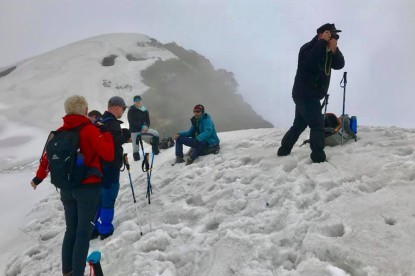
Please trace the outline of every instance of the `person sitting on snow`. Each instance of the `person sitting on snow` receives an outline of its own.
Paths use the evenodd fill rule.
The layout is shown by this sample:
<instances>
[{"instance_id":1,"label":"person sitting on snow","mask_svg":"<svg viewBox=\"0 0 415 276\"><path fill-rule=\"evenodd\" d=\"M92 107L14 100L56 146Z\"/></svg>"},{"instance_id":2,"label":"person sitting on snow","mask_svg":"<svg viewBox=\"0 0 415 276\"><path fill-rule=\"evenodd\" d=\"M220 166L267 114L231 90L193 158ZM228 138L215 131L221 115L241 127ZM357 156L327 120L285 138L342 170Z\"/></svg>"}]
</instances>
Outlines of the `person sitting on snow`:
<instances>
[{"instance_id":1,"label":"person sitting on snow","mask_svg":"<svg viewBox=\"0 0 415 276\"><path fill-rule=\"evenodd\" d=\"M177 133L174 137L176 141L176 159L175 163L184 163L183 146L184 145L191 147L192 149L188 158L186 161L186 165L190 165L201 155L209 148L214 147L218 148L220 141L217 135L214 124L210 116L206 113L203 105L199 104L194 107L193 111L194 115L191 119L191 128L187 131L182 131Z\"/></svg>"},{"instance_id":2,"label":"person sitting on snow","mask_svg":"<svg viewBox=\"0 0 415 276\"><path fill-rule=\"evenodd\" d=\"M146 142L148 141L152 146L152 151L156 156L159 152L158 146L159 142L159 133L155 130L149 128L150 124L149 110L143 105L142 97L139 94L133 97L134 104L129 109L128 113L129 129L131 133L133 152L133 157L135 161L140 160L139 150L139 146L137 142L137 137L142 136L140 137L147 138Z\"/></svg>"}]
</instances>

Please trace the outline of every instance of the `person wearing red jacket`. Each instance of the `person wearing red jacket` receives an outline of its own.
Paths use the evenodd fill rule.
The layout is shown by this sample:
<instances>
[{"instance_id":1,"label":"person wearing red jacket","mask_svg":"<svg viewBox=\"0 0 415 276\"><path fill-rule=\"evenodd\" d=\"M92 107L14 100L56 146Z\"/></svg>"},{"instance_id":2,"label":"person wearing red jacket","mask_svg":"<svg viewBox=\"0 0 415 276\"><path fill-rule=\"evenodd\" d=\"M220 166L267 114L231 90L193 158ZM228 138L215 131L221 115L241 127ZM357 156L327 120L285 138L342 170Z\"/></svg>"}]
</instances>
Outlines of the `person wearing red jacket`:
<instances>
[{"instance_id":1,"label":"person wearing red jacket","mask_svg":"<svg viewBox=\"0 0 415 276\"><path fill-rule=\"evenodd\" d=\"M101 177L102 173L101 160L110 161L114 160L114 145L112 135L108 132L101 132L91 121L87 116L88 104L85 98L81 96L75 95L66 99L65 104L65 108L66 116L63 117L63 125L57 130L69 130L77 127L83 125L79 135L80 152L84 157L84 165L97 170L97 174L85 177L77 187L69 190L60 190L60 194L64 209L66 225L66 230L63 241L62 248L62 275L80 276L84 275L87 254L89 247L89 243L93 228L92 222L93 222L97 212L101 190ZM46 157L46 152L43 152L42 157L36 175L31 182L31 186L35 189L47 176L49 172L48 167L49 162Z\"/></svg>"}]
</instances>

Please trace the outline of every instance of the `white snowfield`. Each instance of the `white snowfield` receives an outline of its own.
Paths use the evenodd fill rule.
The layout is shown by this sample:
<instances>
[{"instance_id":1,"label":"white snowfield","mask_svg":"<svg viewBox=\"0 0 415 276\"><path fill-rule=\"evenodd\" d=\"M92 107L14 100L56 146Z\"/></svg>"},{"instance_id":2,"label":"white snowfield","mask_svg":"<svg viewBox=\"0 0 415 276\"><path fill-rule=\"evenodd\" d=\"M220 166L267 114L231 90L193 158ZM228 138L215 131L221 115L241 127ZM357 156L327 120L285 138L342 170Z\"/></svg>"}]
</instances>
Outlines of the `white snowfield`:
<instances>
[{"instance_id":1,"label":"white snowfield","mask_svg":"<svg viewBox=\"0 0 415 276\"><path fill-rule=\"evenodd\" d=\"M91 242L90 251L101 250L104 275L116 276L184 276L188 275L207 276L237 275L250 276L293 275L316 276L364 275L373 276L381 275L400 276L415 275L415 143L415 130L392 127L360 127L357 142L350 142L342 147L326 148L328 162L314 165L309 158L309 146L297 147L309 134L304 133L289 157L277 157L276 153L286 129L257 129L220 133L221 149L220 154L201 157L188 167L181 164L170 166L174 159L174 148L163 150L156 156L151 180L153 187L152 201L149 206L145 196L147 176L141 170L141 162L132 162L131 173L137 200L134 205L126 170L121 175L121 189L116 203L115 230L113 236L104 241L96 240ZM16 241L1 247L4 269L0 274L9 276L26 275L60 275L60 250L65 229L63 211L59 196L46 178L37 191L30 191L31 200L36 197L43 198L42 193L50 193L25 216L17 220L21 231L14 225L8 225L9 233L17 236ZM36 160L29 165L16 168L13 172L24 185L20 189L30 190L29 183L37 164ZM1 185L13 185L13 179L9 180ZM13 206L8 206L7 214L13 213ZM131 152L130 145L125 145L126 152ZM7 173L3 172L1 176L4 181Z\"/></svg>"}]
</instances>

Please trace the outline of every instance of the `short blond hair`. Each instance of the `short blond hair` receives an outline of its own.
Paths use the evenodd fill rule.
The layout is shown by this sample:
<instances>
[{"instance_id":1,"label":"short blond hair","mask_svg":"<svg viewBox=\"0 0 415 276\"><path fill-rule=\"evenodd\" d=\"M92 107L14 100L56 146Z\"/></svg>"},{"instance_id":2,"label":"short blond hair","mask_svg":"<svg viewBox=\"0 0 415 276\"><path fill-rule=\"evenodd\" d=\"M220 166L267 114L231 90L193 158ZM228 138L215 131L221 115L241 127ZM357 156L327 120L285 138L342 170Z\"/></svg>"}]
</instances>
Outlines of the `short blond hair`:
<instances>
[{"instance_id":1,"label":"short blond hair","mask_svg":"<svg viewBox=\"0 0 415 276\"><path fill-rule=\"evenodd\" d=\"M74 96L68 97L66 100L64 105L66 114L69 115L74 115L72 114L79 115L86 115L86 109L88 108L88 104L86 100L83 96L75 95Z\"/></svg>"}]
</instances>

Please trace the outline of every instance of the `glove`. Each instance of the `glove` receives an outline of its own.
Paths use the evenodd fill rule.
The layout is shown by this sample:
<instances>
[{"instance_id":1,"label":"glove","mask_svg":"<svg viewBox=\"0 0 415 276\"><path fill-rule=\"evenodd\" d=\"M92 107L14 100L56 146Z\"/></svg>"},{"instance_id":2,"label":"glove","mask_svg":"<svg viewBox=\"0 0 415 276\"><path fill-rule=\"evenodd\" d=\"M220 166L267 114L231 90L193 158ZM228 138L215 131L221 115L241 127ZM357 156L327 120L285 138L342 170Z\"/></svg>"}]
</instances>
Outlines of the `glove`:
<instances>
[{"instance_id":1,"label":"glove","mask_svg":"<svg viewBox=\"0 0 415 276\"><path fill-rule=\"evenodd\" d=\"M131 134L130 130L126 128L122 128L122 134L126 140L129 140L131 138Z\"/></svg>"},{"instance_id":2,"label":"glove","mask_svg":"<svg viewBox=\"0 0 415 276\"><path fill-rule=\"evenodd\" d=\"M147 132L148 131L148 127L147 126L143 126L141 130L141 134L142 132L143 134Z\"/></svg>"},{"instance_id":3,"label":"glove","mask_svg":"<svg viewBox=\"0 0 415 276\"><path fill-rule=\"evenodd\" d=\"M109 131L107 127L106 126L106 125L98 123L96 125L100 131L101 132L107 132Z\"/></svg>"}]
</instances>

